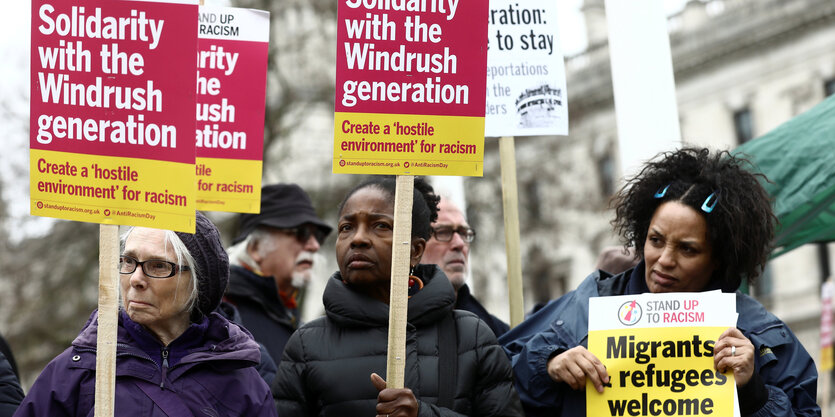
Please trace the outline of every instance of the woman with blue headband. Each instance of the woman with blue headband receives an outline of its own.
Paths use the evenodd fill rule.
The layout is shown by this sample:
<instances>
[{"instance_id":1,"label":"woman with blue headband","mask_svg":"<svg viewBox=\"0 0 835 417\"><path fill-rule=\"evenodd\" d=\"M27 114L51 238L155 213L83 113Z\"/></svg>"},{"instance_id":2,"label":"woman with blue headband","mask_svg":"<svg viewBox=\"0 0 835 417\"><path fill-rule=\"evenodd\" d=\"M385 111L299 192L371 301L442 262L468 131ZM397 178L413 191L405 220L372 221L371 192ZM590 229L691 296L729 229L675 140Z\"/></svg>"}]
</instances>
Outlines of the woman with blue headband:
<instances>
[{"instance_id":1,"label":"woman with blue headband","mask_svg":"<svg viewBox=\"0 0 835 417\"><path fill-rule=\"evenodd\" d=\"M589 380L598 392L603 392L611 377L601 360L587 350L589 298L596 297L647 293L721 291L736 294L738 322L719 336L713 349L714 365L719 372L732 371L736 382L741 415L746 416L821 416L816 401L817 372L812 359L788 327L754 299L737 291L743 279L750 283L760 275L768 258L776 222L769 197L760 184L758 177L744 169L747 161L724 152L688 148L663 154L649 163L618 192L613 201L616 215L613 224L627 248L633 248L641 260L635 267L617 275L598 270L585 279L577 289L550 303L500 339L513 364L517 389L528 416L571 416L586 415L585 389Z\"/></svg>"}]
</instances>

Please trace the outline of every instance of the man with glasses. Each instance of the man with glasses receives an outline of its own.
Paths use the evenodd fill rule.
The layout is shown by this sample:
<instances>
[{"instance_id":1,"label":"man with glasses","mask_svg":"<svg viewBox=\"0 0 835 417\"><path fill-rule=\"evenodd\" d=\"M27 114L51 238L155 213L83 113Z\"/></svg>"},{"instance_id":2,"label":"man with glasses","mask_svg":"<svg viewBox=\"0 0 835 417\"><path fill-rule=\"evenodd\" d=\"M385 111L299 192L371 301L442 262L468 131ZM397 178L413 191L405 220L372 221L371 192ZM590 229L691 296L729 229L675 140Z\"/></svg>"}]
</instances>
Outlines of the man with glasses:
<instances>
[{"instance_id":1,"label":"man with glasses","mask_svg":"<svg viewBox=\"0 0 835 417\"><path fill-rule=\"evenodd\" d=\"M240 233L229 249L230 259L230 281L225 300L236 307L240 314L242 323L253 335L256 341L263 344L269 353L276 361L281 358L285 343L299 324L297 304L299 292L310 281L315 254L332 228L317 216L310 199L306 192L296 184L274 184L262 187L261 200L261 212L257 214L244 213L240 217Z\"/></svg>"},{"instance_id":2,"label":"man with glasses","mask_svg":"<svg viewBox=\"0 0 835 417\"><path fill-rule=\"evenodd\" d=\"M457 298L455 309L470 311L475 314L491 328L497 337L503 334L509 330L509 326L488 312L472 295L466 283L468 272L468 259L471 242L475 239L476 233L467 223L462 211L447 198L442 197L439 204L438 220L432 224L432 235L426 243L426 247L421 262L428 264L437 264L444 272L455 289Z\"/></svg>"}]
</instances>

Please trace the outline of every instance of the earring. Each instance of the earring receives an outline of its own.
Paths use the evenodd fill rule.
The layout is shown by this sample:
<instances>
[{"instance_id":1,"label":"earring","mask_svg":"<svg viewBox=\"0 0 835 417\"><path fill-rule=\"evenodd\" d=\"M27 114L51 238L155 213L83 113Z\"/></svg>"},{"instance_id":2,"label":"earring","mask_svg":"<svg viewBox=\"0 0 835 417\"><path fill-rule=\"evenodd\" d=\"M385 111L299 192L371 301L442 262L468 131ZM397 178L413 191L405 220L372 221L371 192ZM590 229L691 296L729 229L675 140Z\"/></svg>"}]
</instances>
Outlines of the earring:
<instances>
[{"instance_id":1,"label":"earring","mask_svg":"<svg viewBox=\"0 0 835 417\"><path fill-rule=\"evenodd\" d=\"M420 278L414 275L415 266L411 266L409 278L408 283L408 297L411 298L411 296L415 294L424 287L424 284Z\"/></svg>"}]
</instances>

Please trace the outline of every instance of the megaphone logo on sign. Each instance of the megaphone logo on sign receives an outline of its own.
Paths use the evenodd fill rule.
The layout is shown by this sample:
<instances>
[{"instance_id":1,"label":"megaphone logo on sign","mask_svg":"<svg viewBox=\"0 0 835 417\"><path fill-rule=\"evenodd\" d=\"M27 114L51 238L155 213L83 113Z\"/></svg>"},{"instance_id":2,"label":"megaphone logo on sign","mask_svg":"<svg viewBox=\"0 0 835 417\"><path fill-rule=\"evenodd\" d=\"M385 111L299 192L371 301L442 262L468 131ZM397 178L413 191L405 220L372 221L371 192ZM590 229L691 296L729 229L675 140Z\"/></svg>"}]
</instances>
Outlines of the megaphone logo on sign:
<instances>
[{"instance_id":1,"label":"megaphone logo on sign","mask_svg":"<svg viewBox=\"0 0 835 417\"><path fill-rule=\"evenodd\" d=\"M622 304L618 311L618 317L621 323L628 326L632 326L638 322L642 316L642 307L634 300Z\"/></svg>"}]
</instances>

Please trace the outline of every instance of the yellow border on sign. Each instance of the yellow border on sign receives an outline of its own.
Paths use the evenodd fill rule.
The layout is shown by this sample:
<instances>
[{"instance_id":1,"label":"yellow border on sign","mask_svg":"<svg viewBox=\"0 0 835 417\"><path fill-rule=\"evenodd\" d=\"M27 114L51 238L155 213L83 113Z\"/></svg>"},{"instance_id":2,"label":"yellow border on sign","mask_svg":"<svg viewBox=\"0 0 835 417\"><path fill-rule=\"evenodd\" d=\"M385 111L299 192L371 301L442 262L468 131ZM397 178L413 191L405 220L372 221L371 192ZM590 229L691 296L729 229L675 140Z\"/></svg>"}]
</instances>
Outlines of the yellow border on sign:
<instances>
[{"instance_id":1,"label":"yellow border on sign","mask_svg":"<svg viewBox=\"0 0 835 417\"><path fill-rule=\"evenodd\" d=\"M601 395L589 381L586 387L587 416L672 415L701 415L732 416L734 408L733 396L735 385L732 371L720 373L714 369L713 346L726 327L669 327L665 328L637 328L589 331L588 338L588 350L600 359L609 374L611 387L605 387Z\"/></svg>"},{"instance_id":2,"label":"yellow border on sign","mask_svg":"<svg viewBox=\"0 0 835 417\"><path fill-rule=\"evenodd\" d=\"M360 113L335 112L334 133L333 173L405 175L436 175L483 176L484 134L484 117L416 115Z\"/></svg>"},{"instance_id":3,"label":"yellow border on sign","mask_svg":"<svg viewBox=\"0 0 835 417\"><path fill-rule=\"evenodd\" d=\"M197 157L196 162L197 206L199 210L247 213L260 213L262 168L263 164L261 160L250 160L207 158Z\"/></svg>"},{"instance_id":4,"label":"yellow border on sign","mask_svg":"<svg viewBox=\"0 0 835 417\"><path fill-rule=\"evenodd\" d=\"M30 149L30 215L104 224L129 225L173 230L193 233L195 229L195 170L193 164L153 160L93 155Z\"/></svg>"}]
</instances>

